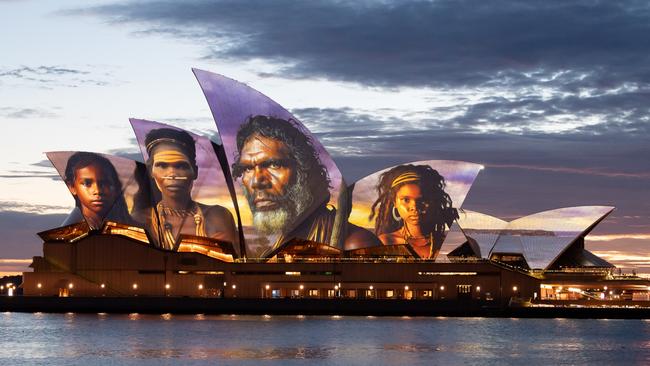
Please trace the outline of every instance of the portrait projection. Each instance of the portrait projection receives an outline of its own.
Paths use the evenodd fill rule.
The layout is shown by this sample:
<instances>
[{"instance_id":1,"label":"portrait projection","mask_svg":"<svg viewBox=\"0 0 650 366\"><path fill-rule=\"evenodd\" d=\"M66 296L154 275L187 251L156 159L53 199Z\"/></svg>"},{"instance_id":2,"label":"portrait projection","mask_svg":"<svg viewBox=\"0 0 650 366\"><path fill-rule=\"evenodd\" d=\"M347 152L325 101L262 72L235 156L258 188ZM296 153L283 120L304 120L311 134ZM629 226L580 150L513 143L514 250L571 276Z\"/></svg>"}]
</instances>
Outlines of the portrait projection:
<instances>
[{"instance_id":1,"label":"portrait projection","mask_svg":"<svg viewBox=\"0 0 650 366\"><path fill-rule=\"evenodd\" d=\"M380 171L364 178L355 183L352 195L352 206L349 221L374 232L384 247L357 251L352 254L369 255L387 255L410 256L427 259L435 259L446 236L446 232L458 217L460 208L474 180L483 166L477 164L454 161L433 160L404 164Z\"/></svg>"},{"instance_id":2,"label":"portrait projection","mask_svg":"<svg viewBox=\"0 0 650 366\"><path fill-rule=\"evenodd\" d=\"M156 246L164 250L187 251L209 251L235 256L238 243L238 232L234 218L236 213L226 181L211 141L207 138L193 134L175 127L151 121L131 119L131 123L144 158L150 191L142 196L148 197L133 215L143 222Z\"/></svg>"},{"instance_id":3,"label":"portrait projection","mask_svg":"<svg viewBox=\"0 0 650 366\"><path fill-rule=\"evenodd\" d=\"M138 163L129 159L89 152L50 152L45 153L65 183L75 200L75 206L62 225L69 225L85 221L90 230L101 230L107 222L116 223L129 226L142 226L130 214L134 206L134 198L139 189L136 176L138 169Z\"/></svg>"},{"instance_id":4,"label":"portrait projection","mask_svg":"<svg viewBox=\"0 0 650 366\"><path fill-rule=\"evenodd\" d=\"M336 165L324 148L303 124L282 107L259 92L243 84L219 75L199 70L194 70L216 121L228 162L231 168L245 232L248 256L267 258L284 255L289 243L317 243L323 245L322 249L329 252L355 247L379 245L378 239L369 231L348 223L346 219L347 210L338 210L341 189L345 190L345 184Z\"/></svg>"}]
</instances>

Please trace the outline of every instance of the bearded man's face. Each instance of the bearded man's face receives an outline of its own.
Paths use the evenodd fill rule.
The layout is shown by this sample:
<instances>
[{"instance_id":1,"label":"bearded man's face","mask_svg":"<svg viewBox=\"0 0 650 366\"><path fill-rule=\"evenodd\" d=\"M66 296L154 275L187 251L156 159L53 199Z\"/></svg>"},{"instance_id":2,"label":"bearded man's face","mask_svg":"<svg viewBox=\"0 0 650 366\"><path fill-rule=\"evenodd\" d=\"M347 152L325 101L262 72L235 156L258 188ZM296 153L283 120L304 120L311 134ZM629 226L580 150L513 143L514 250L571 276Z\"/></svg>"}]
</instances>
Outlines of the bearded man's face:
<instances>
[{"instance_id":1,"label":"bearded man's face","mask_svg":"<svg viewBox=\"0 0 650 366\"><path fill-rule=\"evenodd\" d=\"M245 193L252 211L254 223L264 234L286 233L294 222L313 202L309 187L305 184L306 178L301 176L297 171L295 159L284 142L257 134L253 134L246 140L241 149L238 164L241 168L242 173L241 177Z\"/></svg>"}]
</instances>

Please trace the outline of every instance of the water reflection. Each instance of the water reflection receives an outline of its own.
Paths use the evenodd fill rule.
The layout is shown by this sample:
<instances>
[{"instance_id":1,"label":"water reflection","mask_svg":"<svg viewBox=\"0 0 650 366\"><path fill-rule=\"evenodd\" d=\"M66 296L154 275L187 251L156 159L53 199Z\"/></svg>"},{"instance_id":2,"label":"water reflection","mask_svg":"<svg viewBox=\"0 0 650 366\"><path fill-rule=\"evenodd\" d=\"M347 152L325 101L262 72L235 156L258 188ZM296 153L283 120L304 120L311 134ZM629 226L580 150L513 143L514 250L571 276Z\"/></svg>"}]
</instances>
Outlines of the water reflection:
<instances>
[{"instance_id":1,"label":"water reflection","mask_svg":"<svg viewBox=\"0 0 650 366\"><path fill-rule=\"evenodd\" d=\"M401 317L279 316L145 314L57 314L39 313L31 314L12 313L0 315L0 339L4 340L0 352L0 364L25 364L46 362L53 365L110 363L119 364L139 364L146 360L187 364L193 361L221 362L236 364L265 360L272 364L284 365L287 360L312 360L335 364L360 364L377 365L403 363L412 364L447 363L456 364L525 363L529 366L559 363L566 364L605 363L647 364L650 358L650 323L640 320L597 321L574 319L429 318L417 316L406 321Z\"/></svg>"}]
</instances>

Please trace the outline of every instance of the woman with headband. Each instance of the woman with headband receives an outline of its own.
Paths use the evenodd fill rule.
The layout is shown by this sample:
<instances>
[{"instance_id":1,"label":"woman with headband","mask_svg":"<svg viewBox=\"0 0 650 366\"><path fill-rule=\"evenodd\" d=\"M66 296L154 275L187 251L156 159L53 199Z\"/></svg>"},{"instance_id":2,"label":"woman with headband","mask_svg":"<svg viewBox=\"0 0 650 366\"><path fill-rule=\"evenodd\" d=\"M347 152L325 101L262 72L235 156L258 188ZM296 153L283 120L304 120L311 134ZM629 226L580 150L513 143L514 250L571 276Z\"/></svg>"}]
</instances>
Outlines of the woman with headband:
<instances>
[{"instance_id":1,"label":"woman with headband","mask_svg":"<svg viewBox=\"0 0 650 366\"><path fill-rule=\"evenodd\" d=\"M196 163L196 149L194 140L187 132L168 128L153 129L146 135L145 142L148 155L147 170L152 181L151 188L156 205L149 210L146 220L153 236L161 249L174 250L178 247L181 234L213 238L222 241L229 242L234 244L237 236L234 221L231 214L226 208L216 205L205 205L194 201L191 196L193 184L198 176L198 167Z\"/></svg>"},{"instance_id":2,"label":"woman with headband","mask_svg":"<svg viewBox=\"0 0 650 366\"><path fill-rule=\"evenodd\" d=\"M454 220L458 218L457 210L452 207L452 201L449 195L444 191L445 185L445 179L436 170L426 165L408 165L396 166L381 175L377 186L378 198L372 206L371 221L376 215L375 232L384 245L409 244L421 258L427 258L434 259L437 255L444 238L446 228L451 226Z\"/></svg>"}]
</instances>

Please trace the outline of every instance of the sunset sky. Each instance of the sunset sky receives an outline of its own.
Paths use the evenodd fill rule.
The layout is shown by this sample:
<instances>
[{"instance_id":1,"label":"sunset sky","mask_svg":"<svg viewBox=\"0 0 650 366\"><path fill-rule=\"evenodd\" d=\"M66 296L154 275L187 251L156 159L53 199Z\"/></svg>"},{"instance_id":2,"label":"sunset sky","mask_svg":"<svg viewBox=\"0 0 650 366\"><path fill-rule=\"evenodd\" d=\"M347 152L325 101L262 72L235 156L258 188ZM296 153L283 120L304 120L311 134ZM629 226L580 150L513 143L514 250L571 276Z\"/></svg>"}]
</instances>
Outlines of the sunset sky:
<instances>
[{"instance_id":1,"label":"sunset sky","mask_svg":"<svg viewBox=\"0 0 650 366\"><path fill-rule=\"evenodd\" d=\"M190 68L209 70L246 83L277 101L299 118L327 148L349 183L388 166L410 161L437 159L466 161L484 165L462 207L510 221L540 211L569 206L596 205L616 206L616 210L588 237L587 248L622 268L650 272L650 5L645 1L428 1L290 1L286 0L166 1L55 1L0 0L0 123L4 140L0 147L0 274L25 270L30 258L43 252L36 232L58 226L75 203L44 155L45 151L83 150L137 157L139 150L128 119L134 117L175 125L218 141L212 115Z\"/></svg>"}]
</instances>

